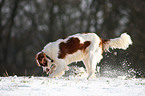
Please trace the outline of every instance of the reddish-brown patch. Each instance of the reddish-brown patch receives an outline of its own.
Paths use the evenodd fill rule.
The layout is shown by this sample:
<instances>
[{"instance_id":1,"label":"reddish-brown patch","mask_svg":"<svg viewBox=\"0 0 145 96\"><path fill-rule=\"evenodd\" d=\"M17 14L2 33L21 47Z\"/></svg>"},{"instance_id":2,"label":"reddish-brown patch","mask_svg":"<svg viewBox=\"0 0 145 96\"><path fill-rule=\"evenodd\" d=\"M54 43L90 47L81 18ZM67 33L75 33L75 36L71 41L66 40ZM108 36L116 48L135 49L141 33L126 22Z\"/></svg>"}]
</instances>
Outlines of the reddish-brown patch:
<instances>
[{"instance_id":1,"label":"reddish-brown patch","mask_svg":"<svg viewBox=\"0 0 145 96\"><path fill-rule=\"evenodd\" d=\"M107 43L109 40L110 39L106 39L104 40L100 38L101 42L100 40L99 47L103 48L102 49L102 54L104 51L103 45Z\"/></svg>"},{"instance_id":2,"label":"reddish-brown patch","mask_svg":"<svg viewBox=\"0 0 145 96\"><path fill-rule=\"evenodd\" d=\"M71 38L65 43L66 42L62 42L59 44L59 48L60 50L59 51L58 58L63 58L61 59L66 58L64 57L68 54L71 54L79 50L84 50L90 45L90 41L87 41L83 43L80 43L80 40L77 38L71 37L73 38Z\"/></svg>"}]
</instances>

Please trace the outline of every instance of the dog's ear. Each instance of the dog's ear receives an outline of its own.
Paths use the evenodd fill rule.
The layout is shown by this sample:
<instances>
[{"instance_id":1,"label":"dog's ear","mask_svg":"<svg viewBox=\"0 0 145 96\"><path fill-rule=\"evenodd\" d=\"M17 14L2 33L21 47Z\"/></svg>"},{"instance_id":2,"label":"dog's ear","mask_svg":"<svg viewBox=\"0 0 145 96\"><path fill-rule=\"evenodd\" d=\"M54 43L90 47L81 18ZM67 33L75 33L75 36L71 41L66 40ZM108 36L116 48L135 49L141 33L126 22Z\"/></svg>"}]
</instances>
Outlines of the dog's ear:
<instances>
[{"instance_id":1,"label":"dog's ear","mask_svg":"<svg viewBox=\"0 0 145 96\"><path fill-rule=\"evenodd\" d=\"M46 66L47 64L46 58L46 54L42 52L38 52L35 57L36 62L38 66Z\"/></svg>"},{"instance_id":2,"label":"dog's ear","mask_svg":"<svg viewBox=\"0 0 145 96\"><path fill-rule=\"evenodd\" d=\"M40 61L42 60L40 60L42 52L38 52L35 57L36 62L39 67L40 65Z\"/></svg>"}]
</instances>

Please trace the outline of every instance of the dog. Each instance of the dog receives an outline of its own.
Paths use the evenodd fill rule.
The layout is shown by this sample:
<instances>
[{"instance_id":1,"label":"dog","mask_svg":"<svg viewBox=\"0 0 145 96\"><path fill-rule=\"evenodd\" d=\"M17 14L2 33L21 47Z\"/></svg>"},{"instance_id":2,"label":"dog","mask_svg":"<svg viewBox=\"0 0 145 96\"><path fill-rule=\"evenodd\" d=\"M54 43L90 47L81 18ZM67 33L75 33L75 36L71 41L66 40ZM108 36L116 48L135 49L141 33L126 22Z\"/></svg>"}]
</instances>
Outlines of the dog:
<instances>
[{"instance_id":1,"label":"dog","mask_svg":"<svg viewBox=\"0 0 145 96\"><path fill-rule=\"evenodd\" d=\"M37 64L37 65L42 67L44 72L45 72L50 75L49 76L47 76L51 78L63 75L64 71L67 70L68 70L68 65L73 62L82 61L83 61L84 64L86 68L88 75L87 79L94 76L95 74L96 65L99 63L102 58L103 58L102 53L105 52L109 51L109 48L116 49L116 48L125 50L130 46L128 45L132 45L132 41L130 36L126 33L121 34L121 36L117 38L104 40L100 38L97 34L93 33L79 33L68 37L66 38L56 40L58 41L48 43L41 52L38 52L35 57Z\"/></svg>"}]
</instances>

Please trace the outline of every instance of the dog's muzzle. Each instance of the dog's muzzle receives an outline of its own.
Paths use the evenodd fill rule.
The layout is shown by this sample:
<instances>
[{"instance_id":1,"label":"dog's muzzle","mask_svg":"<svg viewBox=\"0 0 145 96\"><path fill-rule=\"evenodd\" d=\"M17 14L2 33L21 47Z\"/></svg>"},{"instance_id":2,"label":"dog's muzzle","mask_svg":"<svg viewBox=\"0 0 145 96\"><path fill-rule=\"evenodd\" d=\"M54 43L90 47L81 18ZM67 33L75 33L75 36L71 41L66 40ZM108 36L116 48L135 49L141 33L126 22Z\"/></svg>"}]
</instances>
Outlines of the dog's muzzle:
<instances>
[{"instance_id":1,"label":"dog's muzzle","mask_svg":"<svg viewBox=\"0 0 145 96\"><path fill-rule=\"evenodd\" d=\"M49 74L50 70L49 68L45 67L42 66L43 70L43 72L46 72L44 73Z\"/></svg>"}]
</instances>

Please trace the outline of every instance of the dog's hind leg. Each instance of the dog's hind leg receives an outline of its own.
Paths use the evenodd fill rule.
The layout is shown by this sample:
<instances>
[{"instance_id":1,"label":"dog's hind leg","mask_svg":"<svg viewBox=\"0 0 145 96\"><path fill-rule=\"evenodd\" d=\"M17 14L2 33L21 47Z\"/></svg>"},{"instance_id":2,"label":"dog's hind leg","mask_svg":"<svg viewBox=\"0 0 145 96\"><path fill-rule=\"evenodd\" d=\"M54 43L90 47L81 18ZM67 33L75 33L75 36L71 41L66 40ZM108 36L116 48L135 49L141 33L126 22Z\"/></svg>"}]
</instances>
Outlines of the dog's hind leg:
<instances>
[{"instance_id":1,"label":"dog's hind leg","mask_svg":"<svg viewBox=\"0 0 145 96\"><path fill-rule=\"evenodd\" d=\"M87 56L82 60L86 68L88 75L90 72L90 64L88 56Z\"/></svg>"},{"instance_id":2,"label":"dog's hind leg","mask_svg":"<svg viewBox=\"0 0 145 96\"><path fill-rule=\"evenodd\" d=\"M90 69L90 74L88 75L88 79L93 75L91 74L95 75L96 68L97 62L98 64L103 57L101 53L102 50L99 48L99 49L94 51L90 51L89 55Z\"/></svg>"},{"instance_id":3,"label":"dog's hind leg","mask_svg":"<svg viewBox=\"0 0 145 96\"><path fill-rule=\"evenodd\" d=\"M90 67L89 71L90 70L87 78L88 80L91 76L92 78L95 74L95 73L97 62L96 57L97 59L96 54L92 53L89 55L89 60L90 64L89 62L90 66Z\"/></svg>"}]
</instances>

